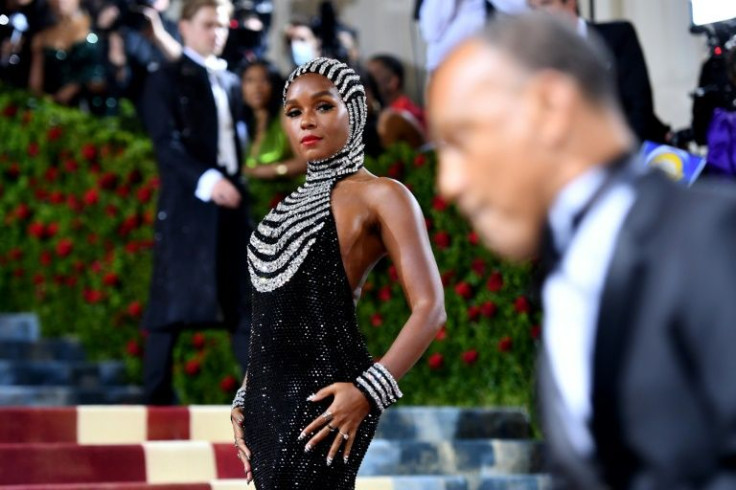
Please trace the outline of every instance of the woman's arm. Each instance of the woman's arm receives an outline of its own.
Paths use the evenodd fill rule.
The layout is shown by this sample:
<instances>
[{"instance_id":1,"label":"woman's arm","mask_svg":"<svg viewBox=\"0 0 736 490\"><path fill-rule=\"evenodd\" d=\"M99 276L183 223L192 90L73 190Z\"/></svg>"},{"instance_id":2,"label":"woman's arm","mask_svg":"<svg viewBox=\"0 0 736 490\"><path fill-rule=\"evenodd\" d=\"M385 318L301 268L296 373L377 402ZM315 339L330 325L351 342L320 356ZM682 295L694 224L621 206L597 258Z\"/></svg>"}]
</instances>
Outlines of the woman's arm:
<instances>
[{"instance_id":1,"label":"woman's arm","mask_svg":"<svg viewBox=\"0 0 736 490\"><path fill-rule=\"evenodd\" d=\"M426 230L425 222L418 204L412 194L401 184L390 179L382 178L371 194L371 202L374 207L380 226L382 239L388 254L396 268L407 301L411 310L411 314L386 354L382 357L381 362L396 379L402 378L423 354L446 319L444 304L444 291Z\"/></svg>"},{"instance_id":2,"label":"woman's arm","mask_svg":"<svg viewBox=\"0 0 736 490\"><path fill-rule=\"evenodd\" d=\"M31 62L28 85L30 90L36 95L41 95L43 92L43 79L44 75L43 58L43 33L40 33L33 38L31 50Z\"/></svg>"}]
</instances>

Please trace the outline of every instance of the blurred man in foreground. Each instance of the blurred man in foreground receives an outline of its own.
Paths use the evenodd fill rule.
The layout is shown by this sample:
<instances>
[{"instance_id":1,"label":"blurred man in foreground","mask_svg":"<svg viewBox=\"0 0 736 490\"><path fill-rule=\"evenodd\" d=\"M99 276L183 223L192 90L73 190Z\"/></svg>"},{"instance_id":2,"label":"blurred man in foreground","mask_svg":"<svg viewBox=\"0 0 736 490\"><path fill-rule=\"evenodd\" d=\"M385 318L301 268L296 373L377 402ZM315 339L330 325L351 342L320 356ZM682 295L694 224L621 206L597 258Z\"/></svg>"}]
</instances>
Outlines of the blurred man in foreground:
<instances>
[{"instance_id":1,"label":"blurred man in foreground","mask_svg":"<svg viewBox=\"0 0 736 490\"><path fill-rule=\"evenodd\" d=\"M736 488L736 384L729 381L736 368L736 301L736 196L732 187L680 188L659 173L637 174L636 141L618 104L616 88L607 71L606 52L595 38L581 39L572 24L540 12L494 22L485 35L462 43L438 69L429 87L429 118L440 155L439 187L444 196L457 202L491 249L510 259L527 259L542 250L546 273L542 294L546 322L538 371L542 416L554 468L569 488L706 489Z\"/></svg>"}]
</instances>

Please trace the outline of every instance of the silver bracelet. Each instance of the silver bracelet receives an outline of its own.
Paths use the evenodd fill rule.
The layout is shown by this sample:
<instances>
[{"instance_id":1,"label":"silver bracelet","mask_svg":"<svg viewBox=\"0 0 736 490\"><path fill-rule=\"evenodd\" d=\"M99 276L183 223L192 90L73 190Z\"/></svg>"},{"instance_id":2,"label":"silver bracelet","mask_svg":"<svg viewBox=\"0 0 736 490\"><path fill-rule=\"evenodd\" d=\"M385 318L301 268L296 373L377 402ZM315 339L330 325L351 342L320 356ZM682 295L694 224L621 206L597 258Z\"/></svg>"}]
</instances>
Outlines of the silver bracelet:
<instances>
[{"instance_id":1,"label":"silver bracelet","mask_svg":"<svg viewBox=\"0 0 736 490\"><path fill-rule=\"evenodd\" d=\"M238 408L243 408L245 405L245 401L244 399L246 391L244 387L240 387L237 391L233 400L231 409Z\"/></svg>"},{"instance_id":2,"label":"silver bracelet","mask_svg":"<svg viewBox=\"0 0 736 490\"><path fill-rule=\"evenodd\" d=\"M355 385L363 392L369 396L369 401L372 401L378 410L382 412L391 405L397 402L403 395L398 386L394 378L391 374L384 366L379 363L375 363L363 373L356 378Z\"/></svg>"}]
</instances>

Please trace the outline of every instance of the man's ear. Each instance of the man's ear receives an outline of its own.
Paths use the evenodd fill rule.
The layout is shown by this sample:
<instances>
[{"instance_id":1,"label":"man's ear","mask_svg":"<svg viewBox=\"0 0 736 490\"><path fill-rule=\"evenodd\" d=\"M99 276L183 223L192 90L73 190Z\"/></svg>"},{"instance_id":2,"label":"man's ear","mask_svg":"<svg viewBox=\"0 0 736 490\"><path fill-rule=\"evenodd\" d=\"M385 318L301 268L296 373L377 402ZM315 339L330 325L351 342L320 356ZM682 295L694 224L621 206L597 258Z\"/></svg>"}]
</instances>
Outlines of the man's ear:
<instances>
[{"instance_id":1,"label":"man's ear","mask_svg":"<svg viewBox=\"0 0 736 490\"><path fill-rule=\"evenodd\" d=\"M189 21L185 19L181 19L179 22L178 27L179 25L179 31L182 37L182 39L186 44L186 38L188 37L189 27Z\"/></svg>"},{"instance_id":2,"label":"man's ear","mask_svg":"<svg viewBox=\"0 0 736 490\"><path fill-rule=\"evenodd\" d=\"M571 135L572 124L580 99L580 91L577 85L569 76L553 70L542 70L534 75L529 84L530 95L535 106L535 112L537 116L538 139L546 148L558 148L565 145Z\"/></svg>"}]
</instances>

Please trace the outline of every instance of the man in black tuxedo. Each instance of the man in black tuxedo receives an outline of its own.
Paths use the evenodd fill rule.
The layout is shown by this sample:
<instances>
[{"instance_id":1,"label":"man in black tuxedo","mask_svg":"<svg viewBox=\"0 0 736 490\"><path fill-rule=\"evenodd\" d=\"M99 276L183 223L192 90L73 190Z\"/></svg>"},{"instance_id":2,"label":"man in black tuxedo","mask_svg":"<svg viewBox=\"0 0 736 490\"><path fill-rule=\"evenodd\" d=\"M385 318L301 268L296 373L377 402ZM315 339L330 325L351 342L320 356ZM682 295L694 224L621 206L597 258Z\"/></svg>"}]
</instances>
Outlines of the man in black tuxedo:
<instances>
[{"instance_id":1,"label":"man in black tuxedo","mask_svg":"<svg viewBox=\"0 0 736 490\"><path fill-rule=\"evenodd\" d=\"M570 23L545 13L531 13L494 22L485 35L461 44L439 68L429 86L429 116L439 150L439 189L446 198L455 201L490 247L506 258L521 260L534 256L542 244L547 274L541 290L545 317L538 374L542 417L552 461L570 488L584 489L736 489L736 384L731 380L736 364L736 188L700 185L688 190L666 179L660 172L644 174L634 148L637 143L618 105L614 83L606 73L606 50L594 39L582 40Z\"/></svg>"},{"instance_id":2,"label":"man in black tuxedo","mask_svg":"<svg viewBox=\"0 0 736 490\"><path fill-rule=\"evenodd\" d=\"M603 39L613 58L616 72L620 101L629 124L640 141L648 140L660 143L666 142L670 128L661 122L654 112L652 91L644 55L633 25L626 21L619 21L600 23L589 23L580 17L577 0L528 0L528 5L534 9L541 9L562 14L576 22L579 35L586 38L590 29Z\"/></svg>"},{"instance_id":3,"label":"man in black tuxedo","mask_svg":"<svg viewBox=\"0 0 736 490\"><path fill-rule=\"evenodd\" d=\"M150 404L170 404L173 400L171 381L172 350L180 329L222 324L233 333L233 349L244 371L247 363L250 322L250 288L246 260L246 245L252 228L248 208L248 197L240 172L240 165L245 129L241 113L241 92L238 78L225 70L225 63L217 57L225 45L232 6L228 0L186 0L182 8L180 28L184 42L183 55L179 61L163 67L148 78L143 101L144 122L154 144L161 181L161 189L156 225L153 275L149 302L143 323L148 332L144 361L144 387L146 402Z\"/></svg>"}]
</instances>

